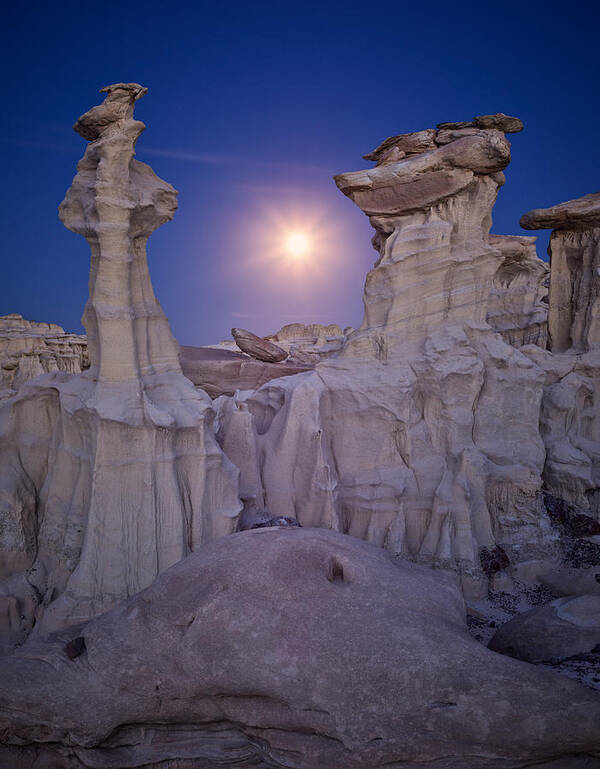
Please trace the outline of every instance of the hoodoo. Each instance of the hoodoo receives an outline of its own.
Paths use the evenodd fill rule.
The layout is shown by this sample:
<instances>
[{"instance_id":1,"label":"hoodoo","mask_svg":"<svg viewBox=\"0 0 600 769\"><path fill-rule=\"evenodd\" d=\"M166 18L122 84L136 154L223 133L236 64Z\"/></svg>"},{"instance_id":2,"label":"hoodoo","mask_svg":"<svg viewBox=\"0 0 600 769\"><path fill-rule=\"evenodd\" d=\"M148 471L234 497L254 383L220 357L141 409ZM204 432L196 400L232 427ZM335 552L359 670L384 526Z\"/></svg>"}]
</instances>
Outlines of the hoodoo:
<instances>
[{"instance_id":1,"label":"hoodoo","mask_svg":"<svg viewBox=\"0 0 600 769\"><path fill-rule=\"evenodd\" d=\"M134 104L147 90L138 84L109 85L105 102L80 118L73 128L89 141L76 176L59 210L64 225L87 238L91 248L90 291L83 318L87 333L90 368L78 376L56 370L25 384L0 412L0 462L2 466L2 578L0 596L5 605L3 637L8 644L23 640L34 626L37 633L89 618L149 585L157 574L187 555L199 543L234 531L240 506L237 495L237 472L214 440L211 400L183 376L178 359L178 346L153 291L146 258L146 239L156 228L174 216L177 192L134 156L135 144L145 125L133 117Z\"/></svg>"}]
</instances>

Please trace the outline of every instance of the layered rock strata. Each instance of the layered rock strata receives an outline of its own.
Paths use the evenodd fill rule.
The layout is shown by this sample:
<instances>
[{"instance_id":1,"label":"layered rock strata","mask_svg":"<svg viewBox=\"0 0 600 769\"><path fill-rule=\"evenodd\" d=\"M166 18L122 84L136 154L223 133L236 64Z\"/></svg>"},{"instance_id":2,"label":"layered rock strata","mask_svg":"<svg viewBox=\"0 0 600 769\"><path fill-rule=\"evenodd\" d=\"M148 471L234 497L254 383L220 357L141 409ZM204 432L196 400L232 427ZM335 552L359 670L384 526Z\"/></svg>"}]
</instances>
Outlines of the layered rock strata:
<instances>
[{"instance_id":1,"label":"layered rock strata","mask_svg":"<svg viewBox=\"0 0 600 769\"><path fill-rule=\"evenodd\" d=\"M56 324L25 320L19 313L0 317L0 400L13 396L23 383L41 374L53 371L63 371L74 374L80 373L89 366L86 336L77 334L66 333L62 327Z\"/></svg>"},{"instance_id":2,"label":"layered rock strata","mask_svg":"<svg viewBox=\"0 0 600 769\"><path fill-rule=\"evenodd\" d=\"M595 693L563 677L489 651L467 635L460 589L451 577L405 562L394 562L384 550L338 533L290 527L245 531L204 546L159 577L151 587L95 620L34 640L0 663L0 764L15 769L46 766L58 769L158 767L255 767L259 769L522 769L533 766L566 769L596 769L600 764L600 701Z\"/></svg>"},{"instance_id":3,"label":"layered rock strata","mask_svg":"<svg viewBox=\"0 0 600 769\"><path fill-rule=\"evenodd\" d=\"M145 125L132 117L135 101L146 92L140 85L123 83L109 86L106 101L80 118L74 129L90 141L72 185L60 207L60 218L68 228L86 237L91 248L90 292L83 319L87 332L90 368L79 376L60 370L29 381L0 409L1 523L0 617L9 643L22 640L33 626L44 631L92 616L149 585L156 575L185 556L199 543L234 531L240 505L237 496L237 472L214 441L211 400L183 376L178 359L178 347L152 289L146 257L146 239L158 226L172 218L176 207L176 190L156 176L150 167L134 159L134 146Z\"/></svg>"},{"instance_id":4,"label":"layered rock strata","mask_svg":"<svg viewBox=\"0 0 600 769\"><path fill-rule=\"evenodd\" d=\"M545 453L537 425L545 375L542 369L510 343L545 342L544 282L547 270L533 254L532 240L490 236L491 210L511 154L503 131L516 130L521 122L505 116L483 116L467 124L454 124L389 138L370 155L377 167L335 177L336 185L366 213L376 233L372 241L379 256L365 283L363 324L348 336L340 353L319 363L314 372L268 383L258 391L219 399L219 441L241 471L241 495L246 511L267 509L274 515L295 515L303 525L325 527L352 534L419 561L460 570L465 590L472 596L486 591L487 580L481 569L480 550L501 544L512 561L549 552L555 539L538 496Z\"/></svg>"},{"instance_id":5,"label":"layered rock strata","mask_svg":"<svg viewBox=\"0 0 600 769\"><path fill-rule=\"evenodd\" d=\"M522 217L521 224L526 229L552 229L549 247L551 270L549 298L549 353L532 348L528 354L545 372L546 378L541 415L541 431L547 450L544 478L547 488L554 496L567 500L600 520L600 193L594 193L550 208L533 210Z\"/></svg>"}]
</instances>

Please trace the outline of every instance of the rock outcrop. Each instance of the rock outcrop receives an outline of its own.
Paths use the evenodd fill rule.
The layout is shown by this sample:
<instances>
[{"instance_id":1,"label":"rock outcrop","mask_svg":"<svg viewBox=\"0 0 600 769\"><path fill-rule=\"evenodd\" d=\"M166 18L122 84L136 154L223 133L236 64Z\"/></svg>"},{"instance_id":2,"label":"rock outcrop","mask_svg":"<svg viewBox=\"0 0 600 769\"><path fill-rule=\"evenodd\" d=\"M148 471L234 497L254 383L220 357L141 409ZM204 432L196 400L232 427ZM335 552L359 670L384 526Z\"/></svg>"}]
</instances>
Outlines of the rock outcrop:
<instances>
[{"instance_id":1,"label":"rock outcrop","mask_svg":"<svg viewBox=\"0 0 600 769\"><path fill-rule=\"evenodd\" d=\"M25 320L20 314L11 314L0 317L0 400L13 396L23 383L41 374L53 371L63 371L74 374L80 373L89 366L86 336L77 334L66 333L62 327L56 324Z\"/></svg>"},{"instance_id":2,"label":"rock outcrop","mask_svg":"<svg viewBox=\"0 0 600 769\"><path fill-rule=\"evenodd\" d=\"M548 491L557 497L567 500L600 519L600 192L544 209L537 209L522 216L521 225L528 229L553 228L549 246L551 264L548 327L550 353L532 348L527 354L544 370L546 377L541 415L541 431L547 450L544 478Z\"/></svg>"},{"instance_id":3,"label":"rock outcrop","mask_svg":"<svg viewBox=\"0 0 600 769\"><path fill-rule=\"evenodd\" d=\"M274 515L295 515L303 525L327 527L361 537L419 562L448 566L460 571L467 595L485 594L488 581L481 568L480 550L501 545L511 562L548 553L555 539L539 497L545 454L538 424L545 372L516 347L534 340L545 344L544 265L535 257L531 240L490 236L491 211L511 150L502 130L517 130L521 121L504 116L484 116L473 121L390 138L368 156L378 162L373 169L338 175L335 184L370 217L378 260L367 277L364 294L365 314L361 327L348 335L340 353L318 363L314 372L271 382L256 392L218 399L220 443L241 471L243 509L267 509Z\"/></svg>"},{"instance_id":4,"label":"rock outcrop","mask_svg":"<svg viewBox=\"0 0 600 769\"><path fill-rule=\"evenodd\" d=\"M396 767L404 769L518 769L555 760L560 769L600 765L600 701L595 693L563 677L493 653L469 637L465 629L463 602L453 578L407 562L394 562L384 550L338 533L289 527L242 532L204 546L159 577L151 587L97 619L35 640L0 663L0 763L13 769L29 769L33 765L65 769L181 766L213 769L236 766L341 769Z\"/></svg>"},{"instance_id":5,"label":"rock outcrop","mask_svg":"<svg viewBox=\"0 0 600 769\"><path fill-rule=\"evenodd\" d=\"M1 519L0 622L8 643L20 642L33 629L44 631L93 616L149 585L157 574L183 558L199 543L234 531L240 506L237 495L237 473L214 440L211 400L183 376L178 359L178 346L153 292L146 257L146 239L157 227L174 216L177 192L134 158L134 146L145 125L133 118L133 104L146 90L135 84L109 85L107 101L80 118L74 128L91 142L78 166L78 172L60 208L60 218L68 228L85 236L91 247L90 295L82 318L87 332L90 368L78 376L59 370L29 381L0 409Z\"/></svg>"}]
</instances>

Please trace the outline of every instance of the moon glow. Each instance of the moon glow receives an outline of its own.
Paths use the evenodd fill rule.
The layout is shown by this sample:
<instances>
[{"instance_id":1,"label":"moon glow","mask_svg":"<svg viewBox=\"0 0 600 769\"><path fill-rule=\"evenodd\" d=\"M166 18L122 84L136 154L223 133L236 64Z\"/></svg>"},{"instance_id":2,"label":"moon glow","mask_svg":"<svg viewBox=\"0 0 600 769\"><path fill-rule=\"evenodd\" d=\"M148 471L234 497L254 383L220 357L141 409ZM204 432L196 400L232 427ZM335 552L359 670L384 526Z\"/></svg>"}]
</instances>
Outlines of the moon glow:
<instances>
[{"instance_id":1,"label":"moon glow","mask_svg":"<svg viewBox=\"0 0 600 769\"><path fill-rule=\"evenodd\" d=\"M304 233L296 231L289 234L287 238L285 246L288 253L295 258L300 258L305 256L309 250L310 244L308 237Z\"/></svg>"}]
</instances>

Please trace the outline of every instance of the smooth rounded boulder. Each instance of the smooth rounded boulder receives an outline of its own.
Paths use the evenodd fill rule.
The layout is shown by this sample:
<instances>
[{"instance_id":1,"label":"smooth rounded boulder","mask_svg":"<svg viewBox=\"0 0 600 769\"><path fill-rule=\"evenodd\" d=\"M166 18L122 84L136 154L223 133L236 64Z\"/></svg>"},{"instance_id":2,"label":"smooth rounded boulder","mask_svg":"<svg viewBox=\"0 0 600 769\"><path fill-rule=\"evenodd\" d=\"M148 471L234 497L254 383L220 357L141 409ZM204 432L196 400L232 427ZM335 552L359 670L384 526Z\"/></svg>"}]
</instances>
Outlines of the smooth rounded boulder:
<instances>
[{"instance_id":1,"label":"smooth rounded boulder","mask_svg":"<svg viewBox=\"0 0 600 769\"><path fill-rule=\"evenodd\" d=\"M315 528L266 528L242 532L211 542L159 576L151 586L95 620L30 641L0 663L0 765L21 769L36 767L122 769L165 766L208 769L237 766L304 769L510 769L559 760L561 767L600 766L600 697L566 677L493 653L473 640L466 631L463 601L453 576L393 558L387 551L345 535Z\"/></svg>"}]
</instances>

